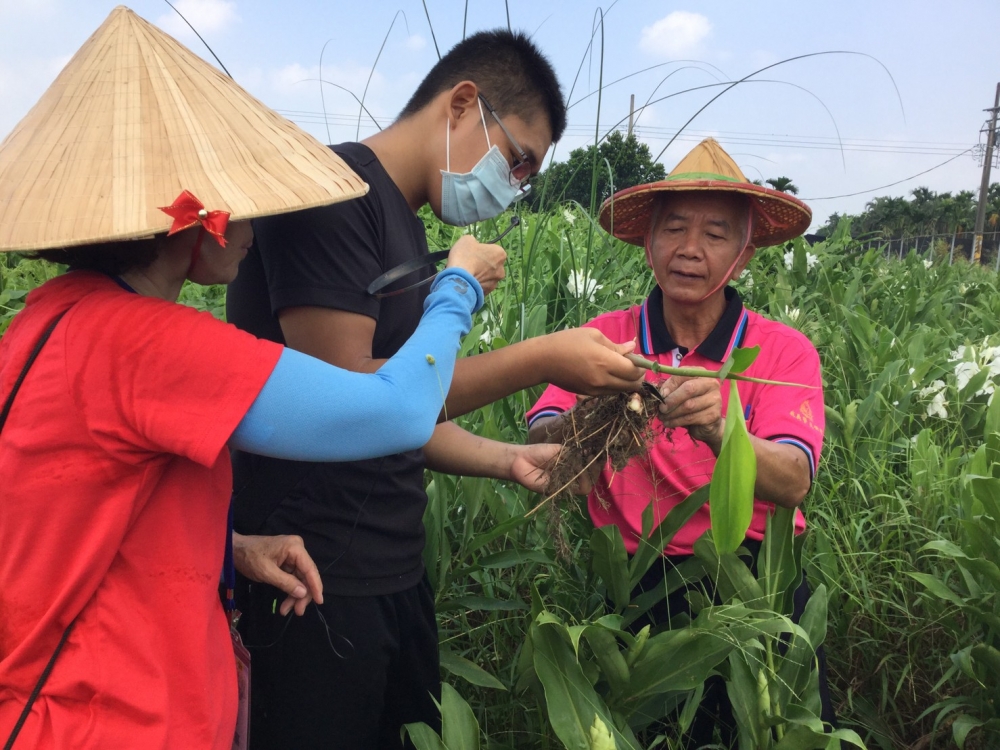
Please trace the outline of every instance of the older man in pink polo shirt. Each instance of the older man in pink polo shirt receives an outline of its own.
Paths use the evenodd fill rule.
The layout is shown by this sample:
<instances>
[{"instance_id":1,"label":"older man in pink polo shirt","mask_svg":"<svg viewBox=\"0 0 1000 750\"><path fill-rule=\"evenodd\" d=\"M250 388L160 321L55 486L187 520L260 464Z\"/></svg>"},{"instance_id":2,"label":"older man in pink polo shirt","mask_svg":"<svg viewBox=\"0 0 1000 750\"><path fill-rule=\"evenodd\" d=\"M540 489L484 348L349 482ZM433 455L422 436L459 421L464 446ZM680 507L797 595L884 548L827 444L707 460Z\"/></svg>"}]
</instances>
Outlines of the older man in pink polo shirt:
<instances>
[{"instance_id":1,"label":"older man in pink polo shirt","mask_svg":"<svg viewBox=\"0 0 1000 750\"><path fill-rule=\"evenodd\" d=\"M760 354L746 375L799 383L812 388L776 387L740 381L738 387L757 461L754 513L745 544L756 560L768 513L777 505L798 509L810 488L820 456L824 431L824 411L819 356L802 333L746 309L735 290L726 285L744 270L758 247L779 244L801 234L811 222L811 209L790 195L751 184L714 140L708 139L697 146L663 181L622 190L601 207L601 226L620 239L643 247L658 285L641 305L599 316L589 323L617 344L636 340L642 356L666 365L719 369L735 347L760 346ZM657 384L664 400L659 417L667 431L659 431L646 459L633 461L621 471L595 467L587 505L595 526L614 524L620 529L628 552L635 553L641 533L643 511L653 502L655 524L693 491L709 482L722 441L729 390L714 379L662 378L649 372L647 379ZM530 442L562 442L566 413L577 406L576 395L551 385L528 413ZM716 726L724 743L734 737L731 708L721 682L708 690L690 738L694 747L712 742ZM694 542L711 526L707 504L677 533L663 552L668 563L678 564L692 554ZM689 611L683 588L652 609L645 622L666 626L673 615ZM655 565L639 586L643 592L662 586L666 566ZM834 719L821 674L825 721ZM809 591L805 582L796 597L796 609L803 608ZM795 532L805 531L805 518L796 510Z\"/></svg>"}]
</instances>

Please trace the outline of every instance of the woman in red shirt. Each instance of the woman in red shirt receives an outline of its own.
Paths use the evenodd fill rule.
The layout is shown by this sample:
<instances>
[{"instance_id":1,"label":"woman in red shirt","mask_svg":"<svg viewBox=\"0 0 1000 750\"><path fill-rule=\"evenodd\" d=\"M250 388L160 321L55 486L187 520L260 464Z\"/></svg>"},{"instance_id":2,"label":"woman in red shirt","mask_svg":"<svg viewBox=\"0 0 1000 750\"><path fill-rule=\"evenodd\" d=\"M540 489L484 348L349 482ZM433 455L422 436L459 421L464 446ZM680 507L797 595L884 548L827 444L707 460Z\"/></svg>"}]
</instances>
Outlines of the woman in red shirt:
<instances>
[{"instance_id":1,"label":"woman in red shirt","mask_svg":"<svg viewBox=\"0 0 1000 750\"><path fill-rule=\"evenodd\" d=\"M363 194L366 187L333 153L266 108L213 68L125 8L117 8L71 61L42 99L0 147L0 250L32 251L70 265L70 271L33 291L0 343L0 737L24 748L231 748L237 708L234 654L218 593L232 481L227 446L297 460L353 460L418 448L429 438L449 385L459 344L487 290L503 275L504 251L469 239L457 245L427 299L419 330L377 374L350 373L252 336L175 302L186 279L206 285L230 282L253 237L249 218L328 204ZM318 576L299 540L268 542L253 556L253 540L243 540L247 575L286 587L300 615L310 596L322 597Z\"/></svg>"}]
</instances>

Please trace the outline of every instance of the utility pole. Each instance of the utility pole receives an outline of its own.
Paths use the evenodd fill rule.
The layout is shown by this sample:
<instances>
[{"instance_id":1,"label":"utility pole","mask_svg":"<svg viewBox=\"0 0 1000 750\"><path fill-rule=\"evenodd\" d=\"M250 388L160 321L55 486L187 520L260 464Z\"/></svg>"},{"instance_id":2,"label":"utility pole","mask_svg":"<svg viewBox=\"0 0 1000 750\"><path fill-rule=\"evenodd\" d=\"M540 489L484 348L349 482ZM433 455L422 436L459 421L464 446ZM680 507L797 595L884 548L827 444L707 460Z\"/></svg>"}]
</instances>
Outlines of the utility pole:
<instances>
[{"instance_id":1,"label":"utility pole","mask_svg":"<svg viewBox=\"0 0 1000 750\"><path fill-rule=\"evenodd\" d=\"M634 116L634 109L635 97L633 93L630 98L630 109L628 130L627 134L630 138L633 132ZM1000 87L998 87L998 91L1000 91Z\"/></svg>"},{"instance_id":2,"label":"utility pole","mask_svg":"<svg viewBox=\"0 0 1000 750\"><path fill-rule=\"evenodd\" d=\"M974 231L972 258L972 263L979 263L982 251L983 235L988 194L990 182L990 174L993 157L993 151L996 140L997 115L1000 110L1000 83L998 83L996 93L994 107L985 111L992 113L987 138L987 142L984 157L983 172Z\"/></svg>"}]
</instances>

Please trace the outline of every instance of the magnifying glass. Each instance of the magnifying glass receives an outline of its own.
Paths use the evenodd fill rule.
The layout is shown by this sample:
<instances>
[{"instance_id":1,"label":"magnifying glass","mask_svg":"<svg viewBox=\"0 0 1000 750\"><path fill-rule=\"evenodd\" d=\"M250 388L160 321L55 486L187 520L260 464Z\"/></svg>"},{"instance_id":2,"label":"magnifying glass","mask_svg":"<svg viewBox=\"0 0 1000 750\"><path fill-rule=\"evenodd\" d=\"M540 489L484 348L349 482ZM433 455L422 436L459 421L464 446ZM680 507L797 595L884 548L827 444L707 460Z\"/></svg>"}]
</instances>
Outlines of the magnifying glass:
<instances>
[{"instance_id":1,"label":"magnifying glass","mask_svg":"<svg viewBox=\"0 0 1000 750\"><path fill-rule=\"evenodd\" d=\"M382 290L410 274L429 266L432 266L447 258L451 249L431 253L426 256L413 259L397 266L377 277L367 288L367 293L379 299L395 296L430 283L437 277L437 273L419 281L401 288L386 292ZM511 215L508 227L495 238L482 244L495 244L499 242L521 223L518 215Z\"/></svg>"}]
</instances>

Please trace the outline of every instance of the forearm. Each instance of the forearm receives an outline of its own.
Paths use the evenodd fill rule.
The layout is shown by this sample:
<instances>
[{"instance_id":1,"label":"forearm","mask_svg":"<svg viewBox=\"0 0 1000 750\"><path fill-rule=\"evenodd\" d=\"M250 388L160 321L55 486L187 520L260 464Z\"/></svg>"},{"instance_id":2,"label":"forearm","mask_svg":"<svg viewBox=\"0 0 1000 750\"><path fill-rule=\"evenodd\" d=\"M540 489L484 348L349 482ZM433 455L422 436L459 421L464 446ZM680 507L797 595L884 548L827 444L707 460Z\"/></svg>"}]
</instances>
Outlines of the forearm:
<instances>
[{"instance_id":1,"label":"forearm","mask_svg":"<svg viewBox=\"0 0 1000 750\"><path fill-rule=\"evenodd\" d=\"M750 439L753 446L757 463L757 477L755 485L755 495L758 499L789 508L796 508L802 503L811 486L810 470L808 460L802 450L793 446L761 439L751 435Z\"/></svg>"},{"instance_id":2,"label":"forearm","mask_svg":"<svg viewBox=\"0 0 1000 750\"><path fill-rule=\"evenodd\" d=\"M290 460L339 461L371 458L421 447L430 437L450 382L461 336L468 331L475 292L466 281L453 278L454 274L440 282L446 286L428 297L427 310L414 336L375 374L348 372L291 349L285 349L274 371L232 437L231 445L242 450Z\"/></svg>"},{"instance_id":3,"label":"forearm","mask_svg":"<svg viewBox=\"0 0 1000 750\"><path fill-rule=\"evenodd\" d=\"M557 416L541 417L535 420L529 428L527 443L548 443L563 444L571 430L571 424L570 411Z\"/></svg>"},{"instance_id":4,"label":"forearm","mask_svg":"<svg viewBox=\"0 0 1000 750\"><path fill-rule=\"evenodd\" d=\"M757 466L755 488L755 498L793 509L801 504L811 485L809 461L803 451L794 446L763 439L750 435L750 442L754 449ZM721 449L720 442L708 445L717 457Z\"/></svg>"},{"instance_id":5,"label":"forearm","mask_svg":"<svg viewBox=\"0 0 1000 750\"><path fill-rule=\"evenodd\" d=\"M545 366L544 345L545 337L538 337L506 346L496 350L460 359L456 364L454 380L446 402L447 418L454 418L470 412L524 389L547 382L549 376Z\"/></svg>"},{"instance_id":6,"label":"forearm","mask_svg":"<svg viewBox=\"0 0 1000 750\"><path fill-rule=\"evenodd\" d=\"M425 445L423 450L427 467L433 471L462 476L487 477L507 480L512 478L510 472L516 450L515 446L477 436L450 422L445 422L438 425L430 441Z\"/></svg>"}]
</instances>

